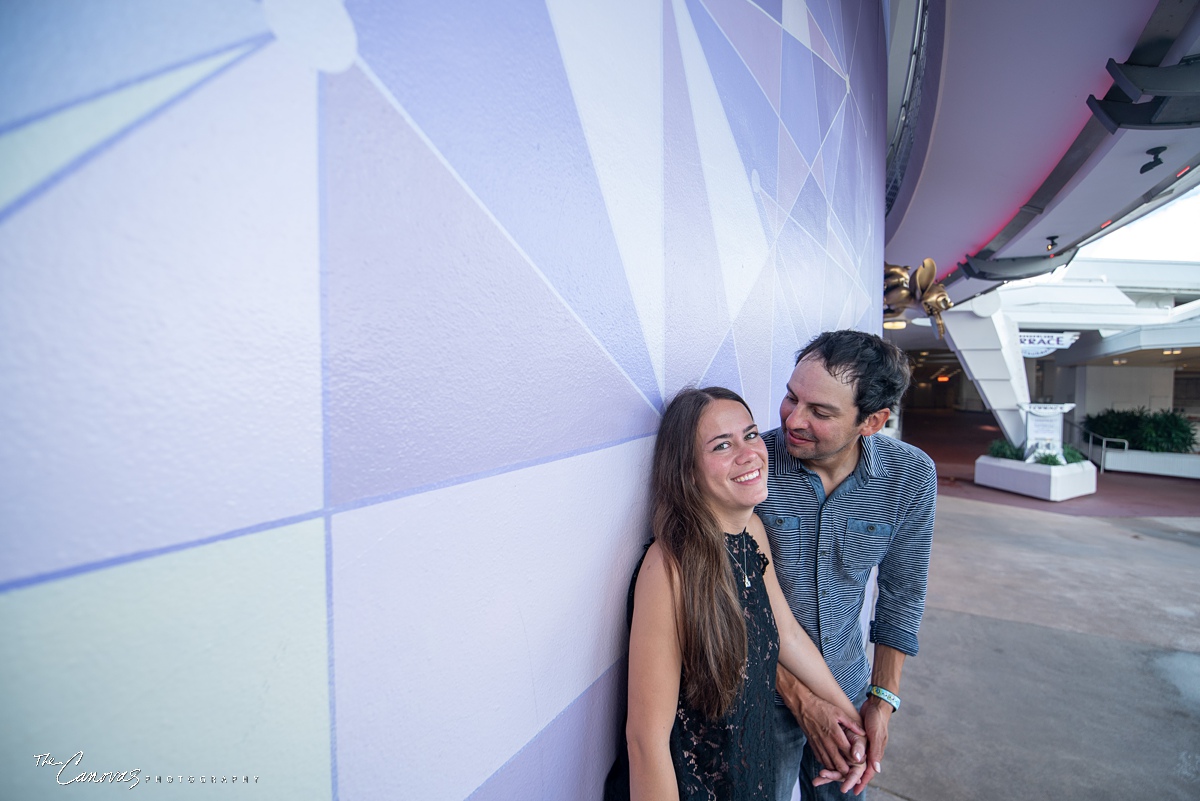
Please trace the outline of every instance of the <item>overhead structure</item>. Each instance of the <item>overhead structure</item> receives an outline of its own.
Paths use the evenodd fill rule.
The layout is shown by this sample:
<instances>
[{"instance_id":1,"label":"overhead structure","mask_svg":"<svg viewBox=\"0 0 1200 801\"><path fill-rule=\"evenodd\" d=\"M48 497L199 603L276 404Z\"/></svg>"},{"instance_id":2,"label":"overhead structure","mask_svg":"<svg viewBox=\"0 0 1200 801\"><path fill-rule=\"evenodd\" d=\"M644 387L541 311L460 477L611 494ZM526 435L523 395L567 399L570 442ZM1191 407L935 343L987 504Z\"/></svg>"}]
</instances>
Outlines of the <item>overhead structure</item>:
<instances>
[{"instance_id":1,"label":"overhead structure","mask_svg":"<svg viewBox=\"0 0 1200 801\"><path fill-rule=\"evenodd\" d=\"M1099 6L1090 0L1014 0L1001 4L930 0L920 3L923 53L911 62L924 70L905 84L920 87L920 105L914 116L910 100L899 123L911 133L912 144L888 156L905 158L904 170L889 162L889 176L902 171L903 179L886 217L885 261L896 264L913 263L929 257L948 268L939 275L956 304L1008 281L1049 272L1069 262L1077 248L1144 215L1200 183L1200 0L1136 0ZM986 102L980 103L979 86L987 86ZM892 97L891 106L899 106L904 97ZM1145 117L1149 127L1131 124ZM1074 31L1068 42L1062 30Z\"/></svg>"},{"instance_id":2,"label":"overhead structure","mask_svg":"<svg viewBox=\"0 0 1200 801\"><path fill-rule=\"evenodd\" d=\"M1019 341L1021 331L1070 328L1086 332L1071 353L1105 353L1112 348L1162 341L1163 335L1188 339L1196 318L1189 307L1174 311L1148 307L1124 294L1115 283L1071 279L1079 249L1129 224L1200 185L1200 0L1133 0L1099 5L1091 0L1011 0L1005 3L979 3L960 0L911 0L894 5L913 21L895 25L891 69L906 58L911 74L892 81L888 113L894 121L889 154L885 262L908 265L930 259L949 268L937 273L952 308L942 314L948 342L1009 438L1019 442L1025 425L1019 404L1030 399ZM899 314L918 324L911 308Z\"/></svg>"}]
</instances>

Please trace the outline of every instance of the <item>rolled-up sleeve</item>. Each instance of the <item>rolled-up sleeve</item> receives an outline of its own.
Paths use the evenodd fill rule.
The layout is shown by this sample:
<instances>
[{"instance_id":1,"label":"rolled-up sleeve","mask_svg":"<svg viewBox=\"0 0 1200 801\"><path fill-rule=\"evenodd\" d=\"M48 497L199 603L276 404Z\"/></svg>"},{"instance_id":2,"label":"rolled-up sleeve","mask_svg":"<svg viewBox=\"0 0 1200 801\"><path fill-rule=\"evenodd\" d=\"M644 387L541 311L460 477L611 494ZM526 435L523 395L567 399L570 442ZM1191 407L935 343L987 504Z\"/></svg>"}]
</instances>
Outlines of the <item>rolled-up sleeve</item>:
<instances>
[{"instance_id":1,"label":"rolled-up sleeve","mask_svg":"<svg viewBox=\"0 0 1200 801\"><path fill-rule=\"evenodd\" d=\"M904 519L895 532L887 553L879 565L878 580L878 596L870 636L872 642L888 646L912 656L918 653L918 633L924 609L936 507L936 471L932 462L926 457L924 474L913 492L913 498Z\"/></svg>"}]
</instances>

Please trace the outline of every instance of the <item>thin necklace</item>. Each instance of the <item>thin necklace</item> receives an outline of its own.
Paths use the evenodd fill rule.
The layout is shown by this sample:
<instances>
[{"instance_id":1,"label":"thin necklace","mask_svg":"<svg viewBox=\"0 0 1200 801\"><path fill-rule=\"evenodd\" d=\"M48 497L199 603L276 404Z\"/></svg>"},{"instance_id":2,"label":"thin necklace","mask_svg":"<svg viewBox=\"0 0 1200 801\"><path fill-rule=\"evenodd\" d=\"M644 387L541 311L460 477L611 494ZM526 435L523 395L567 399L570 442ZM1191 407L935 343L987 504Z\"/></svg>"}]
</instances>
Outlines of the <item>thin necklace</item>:
<instances>
[{"instance_id":1,"label":"thin necklace","mask_svg":"<svg viewBox=\"0 0 1200 801\"><path fill-rule=\"evenodd\" d=\"M729 548L727 540L725 544L726 549L743 574L744 583L744 587L749 588L751 585L748 575L746 556L746 544L745 539L747 531L744 528L740 535L742 548L741 549L742 558L740 562Z\"/></svg>"}]
</instances>

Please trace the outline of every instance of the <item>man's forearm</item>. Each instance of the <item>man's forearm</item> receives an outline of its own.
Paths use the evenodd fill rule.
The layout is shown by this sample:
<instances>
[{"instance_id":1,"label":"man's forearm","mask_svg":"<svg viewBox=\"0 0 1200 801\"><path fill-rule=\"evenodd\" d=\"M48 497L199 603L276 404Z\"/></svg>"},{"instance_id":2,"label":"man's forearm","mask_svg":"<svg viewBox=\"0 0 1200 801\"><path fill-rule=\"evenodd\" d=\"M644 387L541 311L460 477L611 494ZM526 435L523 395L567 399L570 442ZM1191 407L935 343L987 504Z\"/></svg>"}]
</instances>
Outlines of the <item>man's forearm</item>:
<instances>
[{"instance_id":1,"label":"man's forearm","mask_svg":"<svg viewBox=\"0 0 1200 801\"><path fill-rule=\"evenodd\" d=\"M899 693L902 668L906 657L905 653L889 646L877 643L874 647L874 654L872 674L872 684L876 685L898 695Z\"/></svg>"},{"instance_id":2,"label":"man's forearm","mask_svg":"<svg viewBox=\"0 0 1200 801\"><path fill-rule=\"evenodd\" d=\"M862 750L862 739L853 733L847 734L847 728L860 733L860 720L857 714L851 717L839 707L825 700L790 672L782 665L777 665L777 689L808 739L809 745L823 766L844 776L848 774L851 762L861 762L866 753Z\"/></svg>"},{"instance_id":3,"label":"man's forearm","mask_svg":"<svg viewBox=\"0 0 1200 801\"><path fill-rule=\"evenodd\" d=\"M777 682L776 689L787 705L799 719L800 712L814 695L811 690L781 664L777 664Z\"/></svg>"}]
</instances>

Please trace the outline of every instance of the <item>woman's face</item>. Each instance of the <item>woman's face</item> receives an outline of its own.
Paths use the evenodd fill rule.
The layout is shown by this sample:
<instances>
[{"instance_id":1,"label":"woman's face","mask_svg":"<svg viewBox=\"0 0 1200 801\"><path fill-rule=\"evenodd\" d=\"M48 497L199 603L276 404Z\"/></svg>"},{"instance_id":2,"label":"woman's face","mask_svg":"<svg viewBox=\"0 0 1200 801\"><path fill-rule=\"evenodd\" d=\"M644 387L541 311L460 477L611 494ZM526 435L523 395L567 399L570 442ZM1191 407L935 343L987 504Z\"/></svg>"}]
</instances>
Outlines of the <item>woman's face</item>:
<instances>
[{"instance_id":1,"label":"woman's face","mask_svg":"<svg viewBox=\"0 0 1200 801\"><path fill-rule=\"evenodd\" d=\"M696 481L711 509L726 530L733 524L740 531L744 523L736 523L745 517L745 513L767 497L767 453L756 426L746 408L736 401L719 399L711 402L703 411L696 431Z\"/></svg>"}]
</instances>

